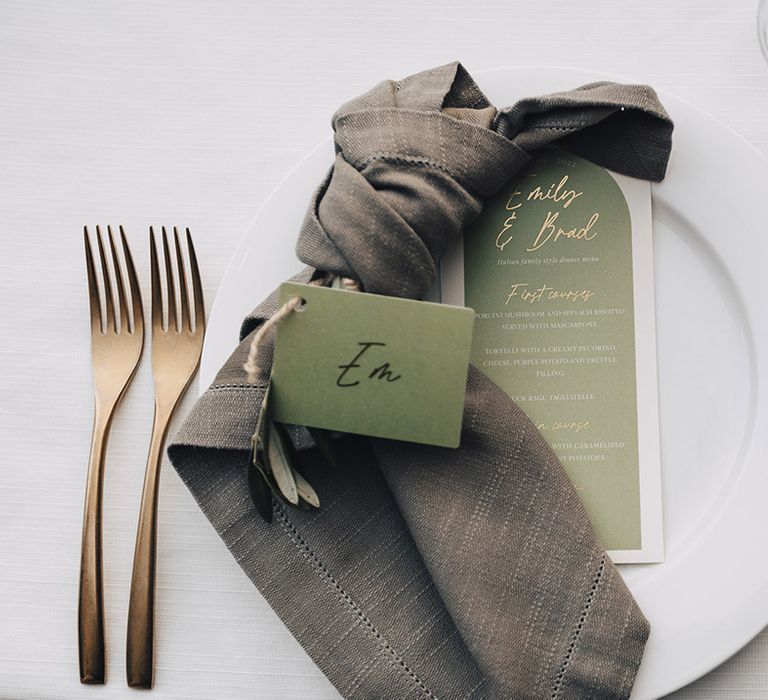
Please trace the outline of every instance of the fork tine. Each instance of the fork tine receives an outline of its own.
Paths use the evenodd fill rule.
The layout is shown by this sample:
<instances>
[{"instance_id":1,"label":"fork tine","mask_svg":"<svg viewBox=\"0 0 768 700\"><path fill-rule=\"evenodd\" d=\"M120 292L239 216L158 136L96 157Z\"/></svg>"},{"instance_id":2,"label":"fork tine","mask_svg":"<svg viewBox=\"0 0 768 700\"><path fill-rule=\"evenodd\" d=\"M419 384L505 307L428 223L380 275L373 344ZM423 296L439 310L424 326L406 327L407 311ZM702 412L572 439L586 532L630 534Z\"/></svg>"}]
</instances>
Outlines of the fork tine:
<instances>
[{"instance_id":1,"label":"fork tine","mask_svg":"<svg viewBox=\"0 0 768 700\"><path fill-rule=\"evenodd\" d=\"M205 328L205 313L202 286L196 255L189 228L186 228L186 234L192 286L195 316L195 332L202 332Z\"/></svg>"},{"instance_id":2,"label":"fork tine","mask_svg":"<svg viewBox=\"0 0 768 700\"><path fill-rule=\"evenodd\" d=\"M177 226L174 226L173 230L180 295L180 327L182 331L188 330L192 330L190 315L189 302L186 279L186 275L183 258L180 245Z\"/></svg>"},{"instance_id":3,"label":"fork tine","mask_svg":"<svg viewBox=\"0 0 768 700\"><path fill-rule=\"evenodd\" d=\"M117 330L112 292L112 288L108 265L100 228L97 224L96 229L99 253L103 278L103 284L105 292L106 321L105 326L105 332L109 331L110 327L116 332Z\"/></svg>"},{"instance_id":4,"label":"fork tine","mask_svg":"<svg viewBox=\"0 0 768 700\"><path fill-rule=\"evenodd\" d=\"M121 332L129 332L129 323L128 306L125 294L122 267L119 261L112 231L110 224L107 228L109 242L117 291Z\"/></svg>"},{"instance_id":5,"label":"fork tine","mask_svg":"<svg viewBox=\"0 0 768 700\"><path fill-rule=\"evenodd\" d=\"M119 228L127 274L129 287L131 296L133 324L131 328L131 332L138 332L143 334L143 309L140 289L132 257L122 225Z\"/></svg>"},{"instance_id":6,"label":"fork tine","mask_svg":"<svg viewBox=\"0 0 768 700\"><path fill-rule=\"evenodd\" d=\"M90 317L92 332L102 332L101 313L101 306L99 296L99 292L91 246L87 226L83 226L86 261L90 313Z\"/></svg>"},{"instance_id":7,"label":"fork tine","mask_svg":"<svg viewBox=\"0 0 768 700\"><path fill-rule=\"evenodd\" d=\"M167 236L165 227L162 227L162 234L166 281L168 320L167 330L178 330L178 311L169 250Z\"/></svg>"},{"instance_id":8,"label":"fork tine","mask_svg":"<svg viewBox=\"0 0 768 700\"><path fill-rule=\"evenodd\" d=\"M154 332L162 331L163 327L163 307L161 287L156 244L153 227L150 227L150 252L151 274L151 319Z\"/></svg>"}]
</instances>

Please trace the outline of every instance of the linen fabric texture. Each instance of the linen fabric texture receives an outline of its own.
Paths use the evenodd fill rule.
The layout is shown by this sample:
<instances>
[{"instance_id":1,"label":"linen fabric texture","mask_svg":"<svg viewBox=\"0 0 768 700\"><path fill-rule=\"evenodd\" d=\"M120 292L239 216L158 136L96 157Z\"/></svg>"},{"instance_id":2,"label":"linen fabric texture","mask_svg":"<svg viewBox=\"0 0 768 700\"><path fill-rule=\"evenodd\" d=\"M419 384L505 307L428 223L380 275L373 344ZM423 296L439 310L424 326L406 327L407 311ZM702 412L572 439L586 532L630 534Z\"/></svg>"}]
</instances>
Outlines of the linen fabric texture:
<instances>
[{"instance_id":1,"label":"linen fabric texture","mask_svg":"<svg viewBox=\"0 0 768 700\"><path fill-rule=\"evenodd\" d=\"M452 449L353 436L337 439L341 464L333 469L323 462L302 428L293 429L302 470L320 495L320 511L293 510L276 502L274 522L267 524L257 515L247 490L245 466L271 360L273 341L268 333L261 348L262 380L249 385L243 367L253 332L277 309L274 292L243 323L238 346L179 430L168 450L172 463L238 562L321 670L345 698L628 698L649 632L648 623L600 544L565 470L540 433L513 400L473 366L469 367L460 447ZM525 99L505 109L495 109L457 61L396 81L386 81L341 107L332 119L337 158L310 204L297 244L297 255L308 266L293 279L307 281L320 270L358 279L366 292L421 299L433 282L439 257L480 211L484 200L500 190L540 147L553 143L614 171L655 181L663 179L671 147L672 122L651 87L598 82L560 93Z\"/></svg>"}]
</instances>

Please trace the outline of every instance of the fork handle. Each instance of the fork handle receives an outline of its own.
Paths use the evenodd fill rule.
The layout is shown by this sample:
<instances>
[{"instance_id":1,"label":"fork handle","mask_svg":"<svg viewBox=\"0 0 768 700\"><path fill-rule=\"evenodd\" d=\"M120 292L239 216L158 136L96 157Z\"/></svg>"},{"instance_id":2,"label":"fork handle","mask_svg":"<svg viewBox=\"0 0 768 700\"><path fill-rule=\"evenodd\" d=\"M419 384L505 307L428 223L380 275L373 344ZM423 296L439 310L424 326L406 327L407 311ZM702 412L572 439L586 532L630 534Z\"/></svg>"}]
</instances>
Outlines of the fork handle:
<instances>
[{"instance_id":1,"label":"fork handle","mask_svg":"<svg viewBox=\"0 0 768 700\"><path fill-rule=\"evenodd\" d=\"M97 402L94 418L86 486L82 536L78 611L78 636L80 681L85 684L103 684L105 680L105 652L102 562L102 501L104 465L107 439L113 408L101 409Z\"/></svg>"},{"instance_id":2,"label":"fork handle","mask_svg":"<svg viewBox=\"0 0 768 700\"><path fill-rule=\"evenodd\" d=\"M150 689L153 684L153 645L155 577L159 478L163 446L170 418L170 411L164 411L156 404L140 509L135 548L128 614L126 666L127 682L130 687Z\"/></svg>"}]
</instances>

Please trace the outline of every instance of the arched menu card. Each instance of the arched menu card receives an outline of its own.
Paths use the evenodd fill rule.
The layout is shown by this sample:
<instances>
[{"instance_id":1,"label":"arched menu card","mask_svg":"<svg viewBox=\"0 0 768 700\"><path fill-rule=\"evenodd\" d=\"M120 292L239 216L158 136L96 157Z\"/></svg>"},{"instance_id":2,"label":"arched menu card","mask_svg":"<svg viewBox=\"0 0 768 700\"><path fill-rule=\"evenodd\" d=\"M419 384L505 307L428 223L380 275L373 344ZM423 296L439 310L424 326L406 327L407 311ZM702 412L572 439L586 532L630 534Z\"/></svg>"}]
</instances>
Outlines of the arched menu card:
<instances>
[{"instance_id":1,"label":"arched menu card","mask_svg":"<svg viewBox=\"0 0 768 700\"><path fill-rule=\"evenodd\" d=\"M475 309L472 362L512 397L530 417L559 456L585 504L603 544L616 562L655 562L663 560L656 365L650 183L615 174L561 149L547 148L493 198L442 263L441 300Z\"/></svg>"}]
</instances>

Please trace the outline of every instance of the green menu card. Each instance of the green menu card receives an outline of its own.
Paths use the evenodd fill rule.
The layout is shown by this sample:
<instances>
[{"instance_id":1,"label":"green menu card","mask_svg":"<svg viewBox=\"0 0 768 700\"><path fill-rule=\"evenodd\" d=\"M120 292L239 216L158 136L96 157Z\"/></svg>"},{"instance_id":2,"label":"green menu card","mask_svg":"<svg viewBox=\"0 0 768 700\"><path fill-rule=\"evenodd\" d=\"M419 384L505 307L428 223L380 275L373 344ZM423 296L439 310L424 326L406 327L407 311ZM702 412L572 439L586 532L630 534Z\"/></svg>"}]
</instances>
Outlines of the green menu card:
<instances>
[{"instance_id":1,"label":"green menu card","mask_svg":"<svg viewBox=\"0 0 768 700\"><path fill-rule=\"evenodd\" d=\"M655 562L663 560L662 518L660 481L650 184L613 173L559 149L545 149L485 206L481 215L442 263L442 301L469 306L476 311L471 361L521 405L558 454L590 515L603 544L616 562Z\"/></svg>"}]
</instances>

